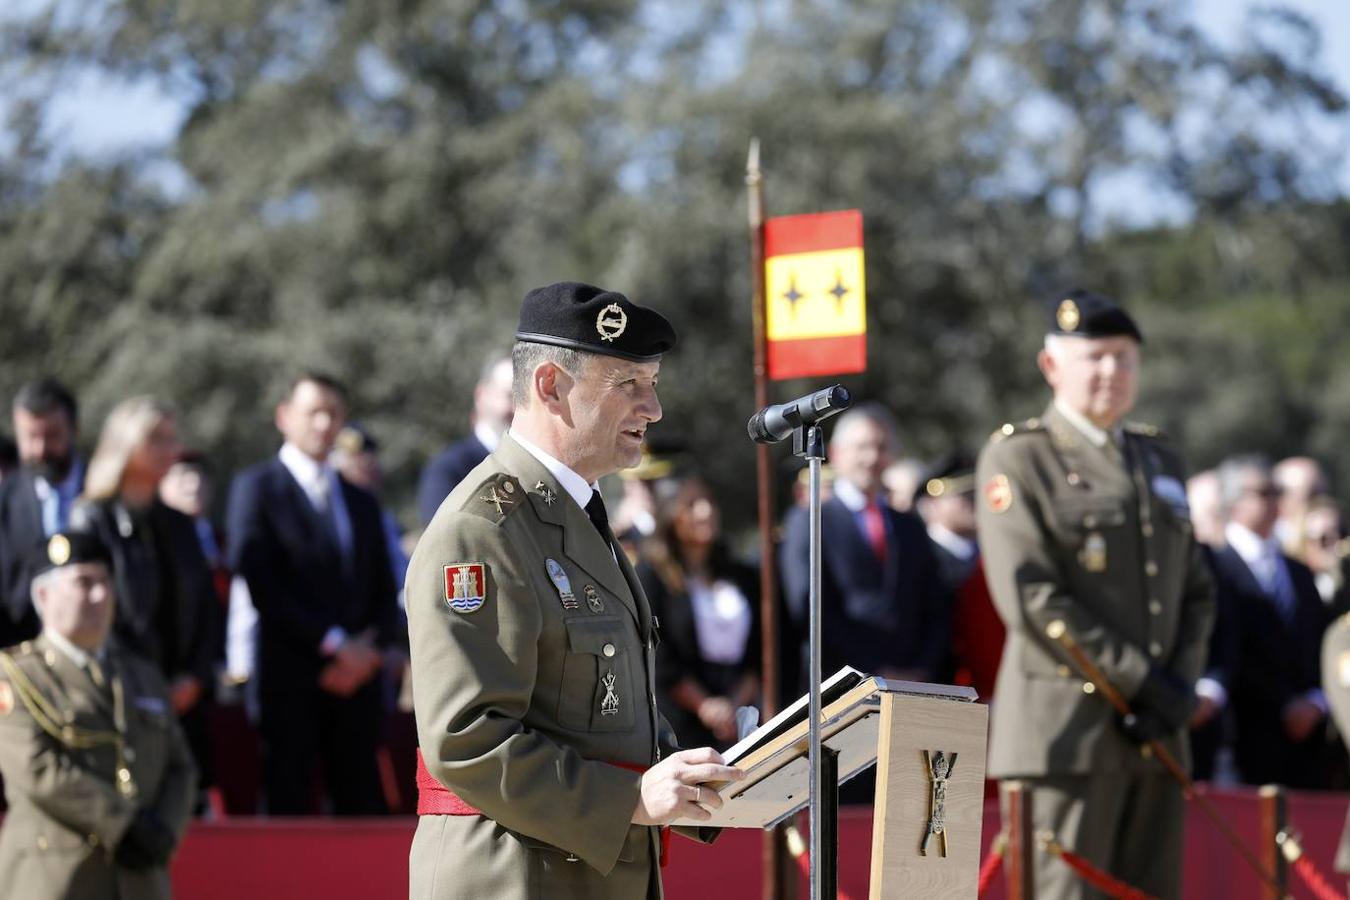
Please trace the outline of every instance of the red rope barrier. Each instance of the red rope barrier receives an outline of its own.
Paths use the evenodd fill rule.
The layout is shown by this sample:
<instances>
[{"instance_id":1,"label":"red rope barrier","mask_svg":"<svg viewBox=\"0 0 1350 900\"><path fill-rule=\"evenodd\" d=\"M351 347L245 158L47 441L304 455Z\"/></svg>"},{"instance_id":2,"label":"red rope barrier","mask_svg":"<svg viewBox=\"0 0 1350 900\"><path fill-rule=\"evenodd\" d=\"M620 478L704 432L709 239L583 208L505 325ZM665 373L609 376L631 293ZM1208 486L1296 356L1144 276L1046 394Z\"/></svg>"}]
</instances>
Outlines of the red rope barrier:
<instances>
[{"instance_id":1,"label":"red rope barrier","mask_svg":"<svg viewBox=\"0 0 1350 900\"><path fill-rule=\"evenodd\" d=\"M990 886L994 878L1001 868L1006 845L1006 834L1000 834L993 842L989 852L982 864L979 876L977 896L983 896Z\"/></svg>"},{"instance_id":2,"label":"red rope barrier","mask_svg":"<svg viewBox=\"0 0 1350 900\"><path fill-rule=\"evenodd\" d=\"M794 859L801 877L810 880L810 863L808 847L805 839L796 826L790 825L786 829L786 842L789 853ZM850 895L840 888L836 890L838 900L851 900Z\"/></svg>"},{"instance_id":3,"label":"red rope barrier","mask_svg":"<svg viewBox=\"0 0 1350 900\"><path fill-rule=\"evenodd\" d=\"M1062 847L1052 836L1046 834L1041 836L1040 841L1044 849L1060 858L1081 879L1116 900L1157 900L1150 895L1134 887L1116 879L1093 865L1082 857Z\"/></svg>"},{"instance_id":4,"label":"red rope barrier","mask_svg":"<svg viewBox=\"0 0 1350 900\"><path fill-rule=\"evenodd\" d=\"M1330 882L1316 867L1310 858L1305 855L1297 835L1289 830L1283 830L1276 835L1276 841L1287 861L1319 900L1346 900L1345 896L1335 889Z\"/></svg>"}]
</instances>

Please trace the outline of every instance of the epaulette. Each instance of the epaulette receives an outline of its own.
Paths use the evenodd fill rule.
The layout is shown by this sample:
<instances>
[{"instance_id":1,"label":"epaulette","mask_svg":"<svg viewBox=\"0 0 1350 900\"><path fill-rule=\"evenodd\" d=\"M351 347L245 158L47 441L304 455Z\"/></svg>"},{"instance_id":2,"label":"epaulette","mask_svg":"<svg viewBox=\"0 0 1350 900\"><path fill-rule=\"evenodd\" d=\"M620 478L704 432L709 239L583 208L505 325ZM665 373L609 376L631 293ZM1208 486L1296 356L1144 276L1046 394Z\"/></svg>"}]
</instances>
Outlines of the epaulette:
<instances>
[{"instance_id":1,"label":"epaulette","mask_svg":"<svg viewBox=\"0 0 1350 900\"><path fill-rule=\"evenodd\" d=\"M1045 424L1037 416L1018 423L1006 423L992 433L989 439L991 443L996 443L1014 435L1041 432L1045 430Z\"/></svg>"},{"instance_id":2,"label":"epaulette","mask_svg":"<svg viewBox=\"0 0 1350 900\"><path fill-rule=\"evenodd\" d=\"M479 487L472 491L461 510L470 512L497 523L504 521L514 510L521 506L526 495L519 481L512 475L505 473L495 473L481 483Z\"/></svg>"},{"instance_id":3,"label":"epaulette","mask_svg":"<svg viewBox=\"0 0 1350 900\"><path fill-rule=\"evenodd\" d=\"M1159 437L1166 437L1165 433L1155 426L1146 423L1132 422L1126 421L1123 426L1123 430L1128 433L1154 438Z\"/></svg>"}]
</instances>

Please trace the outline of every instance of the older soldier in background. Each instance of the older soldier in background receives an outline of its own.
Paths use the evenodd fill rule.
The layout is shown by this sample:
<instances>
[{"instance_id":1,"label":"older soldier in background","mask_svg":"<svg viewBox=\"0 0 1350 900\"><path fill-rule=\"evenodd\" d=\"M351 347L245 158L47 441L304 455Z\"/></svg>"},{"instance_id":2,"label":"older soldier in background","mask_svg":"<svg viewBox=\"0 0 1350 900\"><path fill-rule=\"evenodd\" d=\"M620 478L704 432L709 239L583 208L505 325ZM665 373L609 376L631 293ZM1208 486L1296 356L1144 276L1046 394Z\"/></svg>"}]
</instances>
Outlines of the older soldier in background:
<instances>
[{"instance_id":1,"label":"older soldier in background","mask_svg":"<svg viewBox=\"0 0 1350 900\"><path fill-rule=\"evenodd\" d=\"M1141 333L1127 313L1107 297L1078 290L1060 298L1038 363L1055 397L1042 417L996 431L979 458L979 535L991 592L1008 631L992 712L990 776L1022 780L1031 792L1036 830L1050 829L1062 843L1113 875L1157 897L1179 897L1184 810L1181 789L1159 765L1140 752L1144 744L1160 738L1178 759L1186 758L1185 726L1197 701L1191 687L1201 673L1213 616L1212 585L1188 522L1182 462L1152 427L1122 423L1135 401ZM1131 704L1136 715L1122 721L1046 631L1056 620ZM1074 898L1094 896L1061 861L1039 853L1035 875L1038 898Z\"/></svg>"},{"instance_id":2,"label":"older soldier in background","mask_svg":"<svg viewBox=\"0 0 1350 900\"><path fill-rule=\"evenodd\" d=\"M44 625L39 638L0 654L0 768L10 809L0 833L0 897L29 899L66 898L121 900L169 897L168 863L186 828L197 781L188 747L174 719L165 684L155 667L109 641L115 606L109 549L94 535L59 531L33 552L33 598Z\"/></svg>"},{"instance_id":3,"label":"older soldier in background","mask_svg":"<svg viewBox=\"0 0 1350 900\"><path fill-rule=\"evenodd\" d=\"M524 299L514 351L514 416L511 431L441 506L415 549L408 577L408 610L419 743L419 823L410 854L410 891L414 898L660 898L658 826L682 817L705 821L722 799L708 783L740 777L712 748L674 752L668 726L654 707L656 623L636 575L615 540L596 483L602 476L638 463L647 427L662 416L655 388L662 354L675 344L674 330L663 317L617 293L578 283L559 283L532 291Z\"/></svg>"}]
</instances>

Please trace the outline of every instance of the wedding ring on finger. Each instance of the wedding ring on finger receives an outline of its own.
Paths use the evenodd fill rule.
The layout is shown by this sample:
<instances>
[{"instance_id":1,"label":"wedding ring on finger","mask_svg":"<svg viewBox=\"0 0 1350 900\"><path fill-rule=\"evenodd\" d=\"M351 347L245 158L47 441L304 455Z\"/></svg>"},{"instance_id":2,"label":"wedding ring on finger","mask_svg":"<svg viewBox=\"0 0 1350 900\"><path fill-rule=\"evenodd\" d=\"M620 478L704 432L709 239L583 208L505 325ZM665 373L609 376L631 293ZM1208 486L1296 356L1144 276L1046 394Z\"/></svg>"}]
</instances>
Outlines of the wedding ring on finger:
<instances>
[{"instance_id":1,"label":"wedding ring on finger","mask_svg":"<svg viewBox=\"0 0 1350 900\"><path fill-rule=\"evenodd\" d=\"M701 803L701 786L695 786L695 794L694 803Z\"/></svg>"}]
</instances>

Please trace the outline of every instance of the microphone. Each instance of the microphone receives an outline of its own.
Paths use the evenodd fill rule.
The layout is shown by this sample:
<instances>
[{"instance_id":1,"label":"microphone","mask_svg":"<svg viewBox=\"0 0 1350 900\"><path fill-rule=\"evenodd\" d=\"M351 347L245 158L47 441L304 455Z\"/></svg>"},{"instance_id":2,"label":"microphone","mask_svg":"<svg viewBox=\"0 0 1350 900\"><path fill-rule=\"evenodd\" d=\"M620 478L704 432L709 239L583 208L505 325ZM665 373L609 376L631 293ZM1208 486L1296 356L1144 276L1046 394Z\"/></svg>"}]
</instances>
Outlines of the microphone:
<instances>
[{"instance_id":1,"label":"microphone","mask_svg":"<svg viewBox=\"0 0 1350 900\"><path fill-rule=\"evenodd\" d=\"M851 402L850 394L842 385L837 384L785 404L770 405L753 415L748 422L747 427L750 438L757 443L771 444L787 438L798 428L814 425L847 408Z\"/></svg>"}]
</instances>

